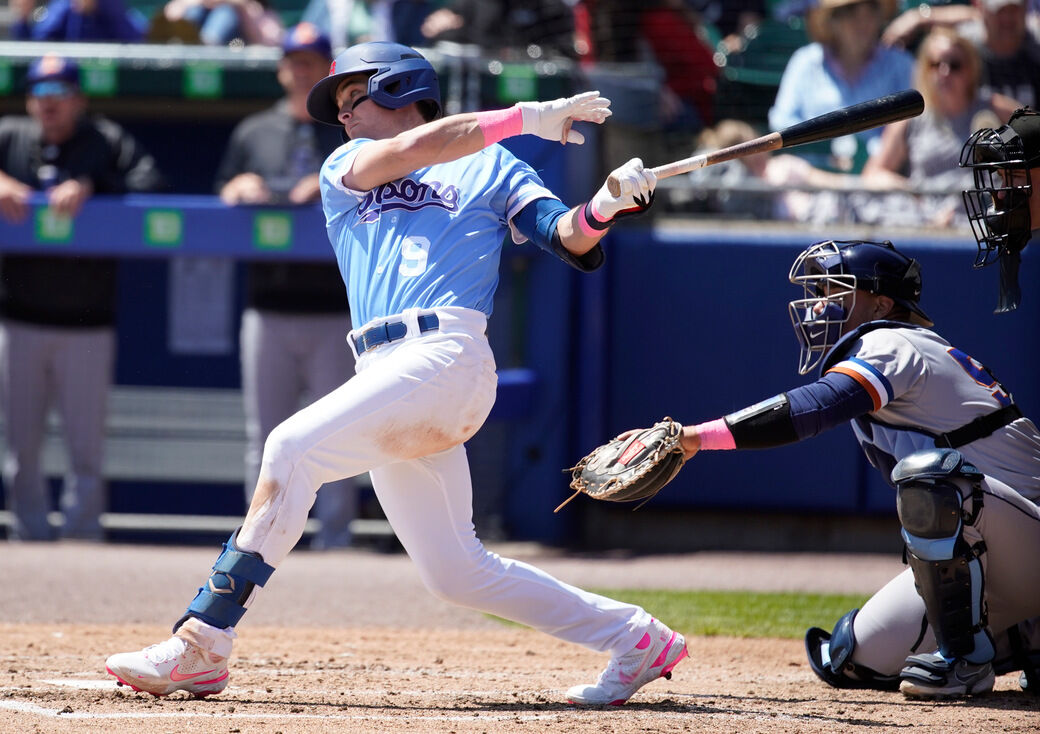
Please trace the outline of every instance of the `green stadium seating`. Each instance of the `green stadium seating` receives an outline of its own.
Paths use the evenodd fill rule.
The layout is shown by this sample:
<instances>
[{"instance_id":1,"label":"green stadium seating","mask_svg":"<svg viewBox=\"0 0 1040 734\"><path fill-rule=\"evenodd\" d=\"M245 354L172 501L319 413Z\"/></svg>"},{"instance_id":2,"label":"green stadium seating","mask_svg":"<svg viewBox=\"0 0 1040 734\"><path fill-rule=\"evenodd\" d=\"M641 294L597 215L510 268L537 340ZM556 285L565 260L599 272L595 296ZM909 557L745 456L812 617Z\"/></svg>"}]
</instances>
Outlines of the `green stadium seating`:
<instances>
[{"instance_id":1,"label":"green stadium seating","mask_svg":"<svg viewBox=\"0 0 1040 734\"><path fill-rule=\"evenodd\" d=\"M721 61L715 107L715 119L733 118L742 119L765 128L769 108L772 104L787 62L794 51L809 42L802 17L793 17L785 21L768 19L762 22L752 34L748 34L746 45L742 51L726 55L719 51L716 61Z\"/></svg>"}]
</instances>

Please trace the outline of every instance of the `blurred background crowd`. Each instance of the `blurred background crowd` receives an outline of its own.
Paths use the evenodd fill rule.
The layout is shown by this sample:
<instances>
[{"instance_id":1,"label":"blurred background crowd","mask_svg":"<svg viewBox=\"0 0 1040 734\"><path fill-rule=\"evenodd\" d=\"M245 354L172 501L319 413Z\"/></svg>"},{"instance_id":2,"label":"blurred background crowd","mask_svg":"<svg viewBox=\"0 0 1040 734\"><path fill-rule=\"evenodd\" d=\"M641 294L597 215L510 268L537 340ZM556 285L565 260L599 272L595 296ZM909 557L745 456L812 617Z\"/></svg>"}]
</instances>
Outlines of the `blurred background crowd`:
<instances>
[{"instance_id":1,"label":"blurred background crowd","mask_svg":"<svg viewBox=\"0 0 1040 734\"><path fill-rule=\"evenodd\" d=\"M957 190L963 177L956 169L957 145L975 128L1003 120L1016 105L1035 105L1040 81L1040 15L1033 0L981 0L928 3L902 0L562 0L77 0L11 0L3 20L9 38L19 40L279 47L292 25L306 21L328 37L333 52L361 41L389 40L423 48L439 48L450 57L496 59L507 63L549 61L573 65L574 87L597 86L615 101L616 119L604 151L607 163L637 154L651 162L773 131L838 107L914 86L928 99L928 112L919 120L793 151L788 155L724 166L694 175L711 193L692 189L677 196L676 210L742 215L751 201L756 216L819 221L889 221L944 226L951 222L953 205L944 197ZM783 189L779 196L763 196L762 189ZM832 191L826 196L813 195L819 188Z\"/></svg>"},{"instance_id":2,"label":"blurred background crowd","mask_svg":"<svg viewBox=\"0 0 1040 734\"><path fill-rule=\"evenodd\" d=\"M962 144L975 129L1003 124L1014 109L1040 101L1040 2L1025 0L917 3L900 0L207 0L11 0L0 11L0 30L6 49L45 42L24 75L24 113L8 105L0 122L0 218L12 224L25 219L32 192L45 192L54 211L73 218L93 195L143 192L216 194L226 207L315 204L319 164L340 142L338 131L310 122L303 101L338 50L359 42L388 39L426 50L447 81L444 105L449 113L485 106L484 78L459 72L477 68L497 76L502 106L550 88L556 97L594 87L613 100L614 116L597 138L596 176L635 156L652 165L739 143L837 108L913 87L927 100L923 116L852 136L727 163L662 182L654 213L737 220L964 228L960 193L971 176L957 166ZM104 537L99 518L105 507L101 437L115 358L115 258L92 258L86 280L82 258L5 252L0 240L0 389L6 445L3 478L9 538ZM246 263L238 344L247 441L244 464L247 489L266 435L301 403L328 392L353 372L347 351L337 348L350 320L334 263ZM156 125L130 130L90 111L96 99L74 57L90 57L82 46L98 43L170 48L191 60L202 46L231 52L270 48L278 90L272 106L241 114L230 134L189 158L165 155ZM59 499L64 528L53 527L40 463L47 413L53 405L61 413L70 469ZM318 495L316 547L350 546L359 488L349 483ZM171 260L167 266L184 278L226 279L223 265ZM211 121L201 118L173 125L204 130Z\"/></svg>"}]
</instances>

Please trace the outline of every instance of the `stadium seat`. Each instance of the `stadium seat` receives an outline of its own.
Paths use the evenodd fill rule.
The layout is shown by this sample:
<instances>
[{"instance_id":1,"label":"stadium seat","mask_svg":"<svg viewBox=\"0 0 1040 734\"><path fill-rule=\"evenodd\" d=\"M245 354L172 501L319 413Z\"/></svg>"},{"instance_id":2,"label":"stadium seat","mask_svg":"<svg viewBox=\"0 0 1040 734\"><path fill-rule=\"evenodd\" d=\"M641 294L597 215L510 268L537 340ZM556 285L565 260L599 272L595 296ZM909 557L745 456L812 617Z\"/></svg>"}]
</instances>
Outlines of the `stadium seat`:
<instances>
[{"instance_id":1,"label":"stadium seat","mask_svg":"<svg viewBox=\"0 0 1040 734\"><path fill-rule=\"evenodd\" d=\"M765 128L769 108L772 104L784 70L792 52L809 42L802 17L793 17L783 21L768 19L746 34L747 42L742 50L728 55L720 51L715 58L720 67L715 107L715 119L733 118L742 119Z\"/></svg>"}]
</instances>

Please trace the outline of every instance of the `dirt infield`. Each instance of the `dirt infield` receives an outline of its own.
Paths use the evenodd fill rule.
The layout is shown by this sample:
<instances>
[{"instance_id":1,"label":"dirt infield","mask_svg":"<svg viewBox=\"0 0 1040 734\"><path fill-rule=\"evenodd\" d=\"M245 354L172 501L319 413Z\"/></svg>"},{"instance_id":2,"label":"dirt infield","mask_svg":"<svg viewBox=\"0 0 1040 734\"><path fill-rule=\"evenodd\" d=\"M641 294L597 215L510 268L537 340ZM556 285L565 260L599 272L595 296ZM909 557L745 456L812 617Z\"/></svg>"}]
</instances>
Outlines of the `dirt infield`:
<instances>
[{"instance_id":1,"label":"dirt infield","mask_svg":"<svg viewBox=\"0 0 1040 734\"><path fill-rule=\"evenodd\" d=\"M1036 732L1040 701L1019 691L1015 675L998 678L996 693L966 702L931 704L906 702L899 694L833 690L818 682L807 667L800 641L691 638L691 659L678 665L673 679L653 682L623 708L583 709L566 704L562 694L568 686L593 679L605 661L602 656L522 628L504 626L474 612L447 606L424 593L406 557L368 553L293 553L240 627L229 688L219 696L197 701L179 694L162 700L116 687L102 672L105 655L162 640L214 558L212 549L117 546L6 544L0 554L0 732L215 732L314 734L320 732L620 732L803 732L926 732ZM592 585L703 588L803 588L807 590L870 591L900 569L898 559L864 556L759 556L743 554L702 554L648 558L574 558L524 546L501 550L533 561L563 578Z\"/></svg>"}]
</instances>

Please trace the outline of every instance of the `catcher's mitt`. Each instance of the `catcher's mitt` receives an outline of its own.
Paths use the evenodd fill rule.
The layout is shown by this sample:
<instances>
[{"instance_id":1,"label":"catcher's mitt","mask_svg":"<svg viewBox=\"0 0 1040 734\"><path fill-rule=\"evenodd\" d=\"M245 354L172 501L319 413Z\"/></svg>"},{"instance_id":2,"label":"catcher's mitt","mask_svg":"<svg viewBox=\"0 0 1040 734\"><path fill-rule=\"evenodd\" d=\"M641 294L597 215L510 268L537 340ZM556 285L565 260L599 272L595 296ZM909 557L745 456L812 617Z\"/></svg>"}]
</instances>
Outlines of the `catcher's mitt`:
<instances>
[{"instance_id":1,"label":"catcher's mitt","mask_svg":"<svg viewBox=\"0 0 1040 734\"><path fill-rule=\"evenodd\" d=\"M667 417L651 427L634 433L623 440L618 438L596 448L568 471L572 474L571 486L576 492L557 507L557 512L581 492L595 499L617 502L649 500L674 478L686 460L680 441L682 425Z\"/></svg>"}]
</instances>

